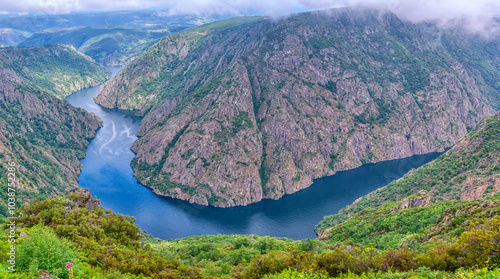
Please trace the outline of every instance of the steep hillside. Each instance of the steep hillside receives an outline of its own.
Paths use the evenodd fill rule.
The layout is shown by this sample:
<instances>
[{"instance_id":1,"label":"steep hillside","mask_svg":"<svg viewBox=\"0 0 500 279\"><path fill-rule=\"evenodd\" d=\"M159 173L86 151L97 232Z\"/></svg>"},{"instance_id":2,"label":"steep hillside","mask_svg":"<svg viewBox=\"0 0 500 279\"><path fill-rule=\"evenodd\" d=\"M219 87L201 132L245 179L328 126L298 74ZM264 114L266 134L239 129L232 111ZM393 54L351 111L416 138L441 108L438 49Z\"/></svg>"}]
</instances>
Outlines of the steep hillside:
<instances>
[{"instance_id":1,"label":"steep hillside","mask_svg":"<svg viewBox=\"0 0 500 279\"><path fill-rule=\"evenodd\" d=\"M100 121L97 116L71 106L67 101L55 97L65 95L84 87L103 81L108 75L107 71L88 58L68 47L57 46L15 49L14 48L0 49L0 182L1 193L0 215L6 215L7 189L7 162L15 162L16 168L15 176L18 183L17 198L18 206L29 199L46 198L53 195L60 195L76 185L81 166L77 159L83 157L89 138L95 137L95 130L100 127Z\"/></svg>"},{"instance_id":2,"label":"steep hillside","mask_svg":"<svg viewBox=\"0 0 500 279\"><path fill-rule=\"evenodd\" d=\"M51 94L61 99L76 91L90 86L94 86L103 82L110 76L107 70L88 57L79 53L73 48L65 46L55 45L51 45L44 47L30 47L8 48L0 49L0 66L4 69L14 73L25 82L40 91Z\"/></svg>"},{"instance_id":3,"label":"steep hillside","mask_svg":"<svg viewBox=\"0 0 500 279\"><path fill-rule=\"evenodd\" d=\"M500 194L491 199L480 199L473 201L452 201L428 203L429 196L424 190L417 194L398 202L387 203L377 208L367 207L350 217L344 222L323 230L319 236L320 240L326 240L332 244L337 242L358 243L367 246L372 245L378 249L396 248L404 246L420 249L422 245L430 241L455 241L464 232L470 230L479 224L484 224L486 220L500 216Z\"/></svg>"},{"instance_id":4,"label":"steep hillside","mask_svg":"<svg viewBox=\"0 0 500 279\"><path fill-rule=\"evenodd\" d=\"M401 158L441 150L454 144L483 117L494 113L498 90L484 74L499 75L498 61L493 58L482 62L489 66L487 71L480 70L469 55L475 48L463 45L464 54L458 58L449 48L453 45L443 38L436 28L402 22L394 14L360 8L298 14L279 20L260 18L237 18L195 28L163 39L148 49L101 89L96 101L104 106L134 111L144 117L138 133L141 137L132 148L137 154L133 164L138 180L158 193L200 204L225 207L253 203L267 197L274 199L309 186L314 179L359 166L364 163Z\"/></svg>"},{"instance_id":5,"label":"steep hillside","mask_svg":"<svg viewBox=\"0 0 500 279\"><path fill-rule=\"evenodd\" d=\"M428 201L423 203L424 207L435 201L480 201L496 194L496 200L498 201L500 189L500 112L480 122L477 130L473 130L464 137L451 149L433 161L398 180L359 199L351 205L341 210L339 214L328 216L314 228L324 238L332 237L342 227L349 227L349 224L358 223L360 227L364 225L358 218L365 218L371 222L375 221L374 215L379 215L392 209L395 202L401 203L401 198L413 195L418 195L417 192L423 191L428 194ZM436 217L447 207L447 203L441 202L431 206L437 210L429 215L429 211L425 211L427 218L431 215ZM386 215L390 224L394 226L393 218ZM473 204L477 206L477 203L467 203L461 202L461 204ZM344 223L332 229L327 228ZM499 215L498 211L492 211L495 215ZM423 232L429 232L428 228L424 228ZM374 209L377 213L372 213ZM411 220L407 218L405 222Z\"/></svg>"}]
</instances>

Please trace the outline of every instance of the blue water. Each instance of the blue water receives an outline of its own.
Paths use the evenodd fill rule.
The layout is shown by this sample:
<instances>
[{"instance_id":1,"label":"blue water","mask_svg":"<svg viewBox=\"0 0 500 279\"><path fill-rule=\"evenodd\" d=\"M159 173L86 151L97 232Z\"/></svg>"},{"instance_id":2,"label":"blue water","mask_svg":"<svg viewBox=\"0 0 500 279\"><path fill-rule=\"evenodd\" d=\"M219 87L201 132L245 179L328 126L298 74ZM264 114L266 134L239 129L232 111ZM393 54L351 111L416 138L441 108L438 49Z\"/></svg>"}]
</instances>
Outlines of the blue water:
<instances>
[{"instance_id":1,"label":"blue water","mask_svg":"<svg viewBox=\"0 0 500 279\"><path fill-rule=\"evenodd\" d=\"M72 105L83 108L96 114L103 119L103 126L88 146L86 157L81 160L83 168L79 178L79 186L89 190L100 199L104 208L109 208L115 212L137 217L136 223L144 230L156 237L164 239L176 238L204 234L251 234L266 235L296 239L315 238L314 227L325 215L333 214L356 199L399 178L411 169L418 167L437 157L438 153L415 156L405 159L369 164L353 170L341 172L333 176L316 180L313 185L292 195L288 195L277 201L267 200L244 207L223 209L190 204L186 202L156 195L149 189L137 183L129 163L135 155L129 148L137 138L135 134L140 124L140 119L115 111L103 109L93 101L99 86L80 91L66 98ZM115 75L119 67L109 67Z\"/></svg>"}]
</instances>

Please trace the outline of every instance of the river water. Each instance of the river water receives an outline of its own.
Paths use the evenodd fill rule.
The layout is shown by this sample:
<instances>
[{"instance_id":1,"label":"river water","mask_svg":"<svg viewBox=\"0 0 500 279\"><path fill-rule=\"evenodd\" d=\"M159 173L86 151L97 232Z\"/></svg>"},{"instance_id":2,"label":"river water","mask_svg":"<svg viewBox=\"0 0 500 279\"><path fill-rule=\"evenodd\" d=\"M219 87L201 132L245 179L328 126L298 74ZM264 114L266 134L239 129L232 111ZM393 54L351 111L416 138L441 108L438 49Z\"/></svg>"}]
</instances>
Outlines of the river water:
<instances>
[{"instance_id":1,"label":"river water","mask_svg":"<svg viewBox=\"0 0 500 279\"><path fill-rule=\"evenodd\" d=\"M89 190L100 199L104 208L109 208L114 212L137 217L136 223L144 230L156 237L164 239L179 238L192 235L209 234L251 234L266 235L296 239L315 238L314 227L325 215L333 214L356 199L403 176L408 171L436 158L440 153L413 156L409 158L366 165L356 169L337 173L336 175L316 180L313 185L292 195L287 195L278 201L267 200L244 207L223 209L190 204L186 202L156 195L149 189L137 183L130 162L135 155L129 148L137 138L135 135L141 120L116 111L103 109L92 100L100 86L82 90L66 98L73 105L94 113L103 119L103 127L98 130L97 135L91 142L87 149L86 157L81 160L83 168L79 178L79 186ZM119 71L120 67L108 67L115 75Z\"/></svg>"}]
</instances>

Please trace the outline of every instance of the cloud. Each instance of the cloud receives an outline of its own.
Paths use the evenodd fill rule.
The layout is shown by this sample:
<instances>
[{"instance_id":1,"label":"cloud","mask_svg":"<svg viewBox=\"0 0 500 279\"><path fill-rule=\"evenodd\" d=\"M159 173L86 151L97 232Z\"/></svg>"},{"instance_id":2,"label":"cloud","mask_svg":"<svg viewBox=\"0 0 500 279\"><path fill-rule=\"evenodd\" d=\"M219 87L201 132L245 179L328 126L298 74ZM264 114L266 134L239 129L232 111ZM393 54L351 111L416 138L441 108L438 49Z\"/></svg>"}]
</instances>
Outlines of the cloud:
<instances>
[{"instance_id":1,"label":"cloud","mask_svg":"<svg viewBox=\"0 0 500 279\"><path fill-rule=\"evenodd\" d=\"M440 0L430 1L426 0L400 1L393 0L389 1L367 0L352 0L344 2L349 2L348 5L358 5L386 9L391 11L398 15L400 18L414 22L432 21L445 28L449 27L460 28L473 33L479 33L488 37L500 35L500 26L499 21L494 18L500 14L500 1L496 0Z\"/></svg>"},{"instance_id":2,"label":"cloud","mask_svg":"<svg viewBox=\"0 0 500 279\"><path fill-rule=\"evenodd\" d=\"M135 9L143 7L143 2L162 2L160 1L151 1L147 0L143 1L133 0L105 0L107 1L99 0L27 0L15 1L9 0L0 0L0 12L23 13L30 12L34 12L52 14L64 14L74 12L78 12L94 10L112 10Z\"/></svg>"},{"instance_id":3,"label":"cloud","mask_svg":"<svg viewBox=\"0 0 500 279\"><path fill-rule=\"evenodd\" d=\"M5 0L0 0L0 12L31 12L64 13L93 10L113 10L136 9L156 7L168 9L172 13L182 14L203 13L232 13L236 14L243 10L253 10L265 13L285 13L300 9L321 9L342 6L364 6L381 8L390 10L410 20L418 21L445 17L445 18L469 15L474 15L494 13L500 13L500 1L496 0L381 0L269 0L163 0L44 0L23 0L19 1Z\"/></svg>"},{"instance_id":4,"label":"cloud","mask_svg":"<svg viewBox=\"0 0 500 279\"><path fill-rule=\"evenodd\" d=\"M165 10L164 14L169 15L189 14L200 15L218 14L227 15L235 15L246 14L250 11L255 14L270 15L285 15L293 12L347 6L363 6L389 10L395 13L401 18L415 22L434 21L444 26L460 24L470 31L493 32L500 30L497 21L491 21L492 16L500 13L500 0L494 0L273 0L148 0L23 0L19 1L5 0L0 0L0 12L13 12L17 13L38 12L53 14L59 14L95 10L114 10L139 9L156 7Z\"/></svg>"},{"instance_id":5,"label":"cloud","mask_svg":"<svg viewBox=\"0 0 500 279\"><path fill-rule=\"evenodd\" d=\"M228 14L237 15L244 11L250 10L264 14L284 14L297 11L297 7L301 7L299 0L284 1L262 0L254 0L250 1L246 0L23 0L19 1L5 0L0 0L0 13L15 13L38 12L52 14L63 14L73 12L91 11L100 10L118 10L135 9L160 8L168 10L168 14Z\"/></svg>"}]
</instances>

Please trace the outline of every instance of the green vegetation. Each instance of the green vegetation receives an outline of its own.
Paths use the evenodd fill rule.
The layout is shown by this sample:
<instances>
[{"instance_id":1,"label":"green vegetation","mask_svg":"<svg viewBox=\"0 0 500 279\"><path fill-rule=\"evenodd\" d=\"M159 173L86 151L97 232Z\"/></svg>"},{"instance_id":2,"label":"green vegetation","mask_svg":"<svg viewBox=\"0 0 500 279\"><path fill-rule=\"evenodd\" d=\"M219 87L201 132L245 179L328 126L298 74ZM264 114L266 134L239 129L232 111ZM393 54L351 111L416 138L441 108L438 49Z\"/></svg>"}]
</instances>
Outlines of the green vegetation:
<instances>
[{"instance_id":1,"label":"green vegetation","mask_svg":"<svg viewBox=\"0 0 500 279\"><path fill-rule=\"evenodd\" d=\"M492 216L500 215L500 204L494 201L481 200L472 202L464 201L454 201L438 202L422 207L416 207L405 209L400 209L401 202L393 203L387 203L377 208L366 208L362 211L350 217L344 222L330 228L325 228L323 223L315 229L323 231L320 237L331 243L339 242L358 243L367 246L371 246L381 249L391 248L395 249L404 245L417 249L423 249L428 241L433 238L449 241L454 241L456 237L478 224L482 224Z\"/></svg>"},{"instance_id":2,"label":"green vegetation","mask_svg":"<svg viewBox=\"0 0 500 279\"><path fill-rule=\"evenodd\" d=\"M248 24L252 24L266 19L266 17L256 16L250 16L246 17L236 17L232 18L211 23L205 24L201 26L195 27L190 29L189 32L218 32L230 29L232 29L237 26Z\"/></svg>"},{"instance_id":3,"label":"green vegetation","mask_svg":"<svg viewBox=\"0 0 500 279\"><path fill-rule=\"evenodd\" d=\"M19 266L16 273L7 276L6 252L10 249L6 230L0 236L0 257L1 265L0 278L31 278L29 274L36 275L43 269L61 278L68 278L68 270L63 266L68 260L75 264L73 270L76 278L409 278L457 278L496 278L500 276L500 267L499 247L495 244L500 241L500 216L497 210L493 218L471 219L467 228L452 238L443 238L437 235L419 249L415 249L408 245L403 245L393 248L375 248L371 245L353 244L354 239L330 243L319 240L294 241L283 238L264 237L253 235L231 235L193 236L181 239L163 241L152 237L140 231L133 218L98 209L88 210L77 202L81 195L71 194L63 198L54 198L23 205L21 217L15 221L19 227L16 234L25 234L16 240L19 258ZM491 211L491 207L468 203L459 208L466 214L482 214ZM439 218L443 220L456 215L455 208ZM442 225L443 229L450 231L455 229Z\"/></svg>"},{"instance_id":4,"label":"green vegetation","mask_svg":"<svg viewBox=\"0 0 500 279\"><path fill-rule=\"evenodd\" d=\"M19 271L28 272L35 276L38 275L38 270L41 269L46 270L59 277L68 277L68 270L64 267L67 262L71 262L76 256L74 249L68 241L64 239L59 239L52 230L47 227L42 227L40 226L32 228L30 237L24 241L18 252L18 257L17 266Z\"/></svg>"},{"instance_id":5,"label":"green vegetation","mask_svg":"<svg viewBox=\"0 0 500 279\"><path fill-rule=\"evenodd\" d=\"M334 94L338 93L337 92L337 88L336 83L332 81L328 81L328 82L325 86L326 89L330 91Z\"/></svg>"},{"instance_id":6,"label":"green vegetation","mask_svg":"<svg viewBox=\"0 0 500 279\"><path fill-rule=\"evenodd\" d=\"M68 260L75 264L75 277L82 278L199 278L197 270L181 264L176 260L170 261L143 249L138 241L140 233L139 228L133 224L134 218L115 214L109 210L104 212L102 208L89 210L76 204L76 200L82 195L72 194L62 198L55 198L24 205L22 209L23 215L14 222L22 225L21 231L25 233L26 237L17 239L16 244L19 250L19 271L27 271L32 274L38 274L40 269L44 269L61 278L67 278L67 269L63 266ZM9 246L5 232L2 236L2 263L6 260L6 253Z\"/></svg>"},{"instance_id":7,"label":"green vegetation","mask_svg":"<svg viewBox=\"0 0 500 279\"><path fill-rule=\"evenodd\" d=\"M343 209L339 214L327 216L316 226L315 231L320 232L327 228L346 221L350 214L360 212L369 208L375 208L389 202L395 202L400 197L409 196L423 190L429 192L432 201L451 200L460 200L465 192L472 196L478 185L493 185L499 176L500 152L500 113L483 120L479 125L480 129L472 131L466 136L453 148L430 163L407 175L403 178L388 185L364 197L356 204ZM479 196L486 197L493 195L493 187L488 186Z\"/></svg>"},{"instance_id":8,"label":"green vegetation","mask_svg":"<svg viewBox=\"0 0 500 279\"><path fill-rule=\"evenodd\" d=\"M34 34L29 38L21 43L20 46L38 46L50 44L61 44L70 45L74 47L79 51L95 59L96 61L105 65L123 65L140 54L148 47L156 42L162 37L171 33L169 29L149 30L143 27L109 27L105 28L91 27L74 27L70 28L61 28L45 30Z\"/></svg>"},{"instance_id":9,"label":"green vegetation","mask_svg":"<svg viewBox=\"0 0 500 279\"><path fill-rule=\"evenodd\" d=\"M13 70L27 84L37 90L63 98L80 89L98 84L104 82L109 76L107 70L93 61L92 59L79 53L70 47L58 45L50 45L42 47L4 48L0 49L0 67Z\"/></svg>"},{"instance_id":10,"label":"green vegetation","mask_svg":"<svg viewBox=\"0 0 500 279\"><path fill-rule=\"evenodd\" d=\"M104 81L107 76L106 70L90 59L65 46L48 46L46 47L20 48L10 48L0 49L0 70L10 74L0 76L0 83L5 87L0 93L0 115L2 130L0 138L1 153L0 158L0 216L6 216L7 189L6 166L9 160L16 162L16 179L20 184L16 196L17 206L34 199L43 199L53 195L62 195L76 183L78 172L78 159L83 157L88 143L87 139L93 137L99 125L98 119L81 109L74 108L68 103L55 97L61 97L77 90L76 84L87 86Z\"/></svg>"}]
</instances>

